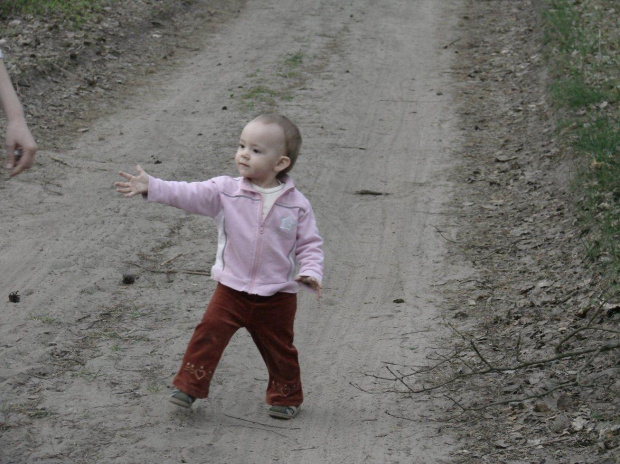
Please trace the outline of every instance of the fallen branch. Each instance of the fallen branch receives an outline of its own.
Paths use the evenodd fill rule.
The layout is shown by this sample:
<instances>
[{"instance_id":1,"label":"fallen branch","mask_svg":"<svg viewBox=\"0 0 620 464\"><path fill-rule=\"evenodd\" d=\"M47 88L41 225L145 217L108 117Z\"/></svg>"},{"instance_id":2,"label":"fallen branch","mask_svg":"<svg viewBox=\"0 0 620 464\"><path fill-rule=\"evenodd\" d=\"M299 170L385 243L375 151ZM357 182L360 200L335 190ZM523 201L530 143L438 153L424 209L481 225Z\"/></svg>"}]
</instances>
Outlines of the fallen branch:
<instances>
[{"instance_id":1,"label":"fallen branch","mask_svg":"<svg viewBox=\"0 0 620 464\"><path fill-rule=\"evenodd\" d=\"M583 331L592 329L592 325L596 317L601 313L603 308L606 301L602 301L594 313L590 318L586 325L578 328L573 331L564 337L558 344L555 349L558 354L561 350L562 346L566 343L572 338L579 333ZM607 329L601 328L600 330L616 332L611 330L612 329Z\"/></svg>"},{"instance_id":2,"label":"fallen branch","mask_svg":"<svg viewBox=\"0 0 620 464\"><path fill-rule=\"evenodd\" d=\"M414 389L395 373L387 366L384 367L395 377L393 378L401 383L407 388L409 393L425 393L442 388L459 380L475 376L488 375L486 374L514 371L529 367L545 365L562 359L578 357L586 354L595 353L595 355L588 360L586 364L590 364L595 357L602 353L615 350L620 348L620 343L600 346L595 348L563 353L553 357L535 361L525 362L510 366L493 366L490 362L485 359L472 341L471 345L481 360L489 368L481 370L473 370L472 372L455 375L443 382L429 387L423 387L419 389ZM509 400L508 402L521 401L523 400ZM577 385L573 380L571 384ZM500 402L499 404L505 404L505 402Z\"/></svg>"},{"instance_id":3,"label":"fallen branch","mask_svg":"<svg viewBox=\"0 0 620 464\"><path fill-rule=\"evenodd\" d=\"M471 411L479 411L490 407L507 404L514 403L518 403L526 401L532 399L544 397L557 390L565 387L574 386L578 385L574 381L570 381L558 385L551 389L538 394L529 395L524 397L510 399L486 404L482 406L471 408L464 408L464 410Z\"/></svg>"},{"instance_id":4,"label":"fallen branch","mask_svg":"<svg viewBox=\"0 0 620 464\"><path fill-rule=\"evenodd\" d=\"M388 371L401 383L411 392L413 392L413 390L402 378L397 376L390 368L389 366L385 366Z\"/></svg>"}]
</instances>

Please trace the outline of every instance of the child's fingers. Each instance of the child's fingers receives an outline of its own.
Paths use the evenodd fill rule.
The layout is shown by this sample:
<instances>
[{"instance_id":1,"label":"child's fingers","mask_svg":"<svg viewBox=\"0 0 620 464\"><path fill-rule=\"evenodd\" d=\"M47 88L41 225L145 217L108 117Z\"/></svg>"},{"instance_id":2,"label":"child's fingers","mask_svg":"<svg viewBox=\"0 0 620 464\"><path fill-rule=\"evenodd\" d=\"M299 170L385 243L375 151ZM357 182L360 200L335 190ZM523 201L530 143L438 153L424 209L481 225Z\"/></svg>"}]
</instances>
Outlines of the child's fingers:
<instances>
[{"instance_id":1,"label":"child's fingers","mask_svg":"<svg viewBox=\"0 0 620 464\"><path fill-rule=\"evenodd\" d=\"M320 282L317 279L313 278L312 277L311 284L312 286L315 291L316 291L317 299L318 301L321 297L322 291L322 286Z\"/></svg>"},{"instance_id":2,"label":"child's fingers","mask_svg":"<svg viewBox=\"0 0 620 464\"><path fill-rule=\"evenodd\" d=\"M134 176L132 175L121 171L121 172L117 173L121 176L129 180L131 180Z\"/></svg>"},{"instance_id":3,"label":"child's fingers","mask_svg":"<svg viewBox=\"0 0 620 464\"><path fill-rule=\"evenodd\" d=\"M129 184L121 183L116 183L115 185L117 192L123 193L127 193L133 190L130 186Z\"/></svg>"},{"instance_id":4,"label":"child's fingers","mask_svg":"<svg viewBox=\"0 0 620 464\"><path fill-rule=\"evenodd\" d=\"M116 182L115 184L116 188L116 192L119 193L124 194L126 197L128 193L132 196L136 194L136 193L132 187L131 187L130 183Z\"/></svg>"},{"instance_id":5,"label":"child's fingers","mask_svg":"<svg viewBox=\"0 0 620 464\"><path fill-rule=\"evenodd\" d=\"M117 187L116 192L119 193L123 195L123 197L130 198L137 194L133 189L127 188L118 188Z\"/></svg>"},{"instance_id":6,"label":"child's fingers","mask_svg":"<svg viewBox=\"0 0 620 464\"><path fill-rule=\"evenodd\" d=\"M305 284L311 287L315 291L317 296L317 300L321 298L322 292L322 286L320 282L316 278L309 276L303 276L299 275L294 279L296 282L300 282Z\"/></svg>"}]
</instances>

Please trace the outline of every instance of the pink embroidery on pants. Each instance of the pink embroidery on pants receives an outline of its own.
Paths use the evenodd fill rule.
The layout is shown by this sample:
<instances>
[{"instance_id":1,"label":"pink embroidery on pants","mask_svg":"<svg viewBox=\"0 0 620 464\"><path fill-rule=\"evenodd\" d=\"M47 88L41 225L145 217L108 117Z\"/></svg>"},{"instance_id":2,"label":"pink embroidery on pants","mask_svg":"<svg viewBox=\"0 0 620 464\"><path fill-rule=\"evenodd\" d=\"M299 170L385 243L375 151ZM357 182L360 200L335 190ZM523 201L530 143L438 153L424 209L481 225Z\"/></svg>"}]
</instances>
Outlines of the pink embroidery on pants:
<instances>
[{"instance_id":1,"label":"pink embroidery on pants","mask_svg":"<svg viewBox=\"0 0 620 464\"><path fill-rule=\"evenodd\" d=\"M273 381L273 383L276 387L282 394L284 397L288 397L291 394L296 392L300 389L299 388L298 384L282 384L282 385L275 381Z\"/></svg>"},{"instance_id":2,"label":"pink embroidery on pants","mask_svg":"<svg viewBox=\"0 0 620 464\"><path fill-rule=\"evenodd\" d=\"M207 375L207 371L204 370L204 366L199 366L201 367L197 368L192 364L188 362L184 367L183 370L192 374L199 380L200 380L204 379ZM213 371L209 371L210 374Z\"/></svg>"}]
</instances>

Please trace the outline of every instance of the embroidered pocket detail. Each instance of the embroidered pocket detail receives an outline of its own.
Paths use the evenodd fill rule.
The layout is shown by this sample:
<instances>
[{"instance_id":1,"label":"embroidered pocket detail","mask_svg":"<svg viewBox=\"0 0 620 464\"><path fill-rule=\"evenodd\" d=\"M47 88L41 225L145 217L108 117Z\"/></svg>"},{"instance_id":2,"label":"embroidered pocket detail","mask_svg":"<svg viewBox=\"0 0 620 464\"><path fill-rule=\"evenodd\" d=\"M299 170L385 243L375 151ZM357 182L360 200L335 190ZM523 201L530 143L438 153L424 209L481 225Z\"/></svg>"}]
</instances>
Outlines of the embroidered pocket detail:
<instances>
[{"instance_id":1,"label":"embroidered pocket detail","mask_svg":"<svg viewBox=\"0 0 620 464\"><path fill-rule=\"evenodd\" d=\"M282 218L280 222L280 229L289 233L290 233L292 229L298 225L298 223L291 216L287 216L287 217Z\"/></svg>"}]
</instances>

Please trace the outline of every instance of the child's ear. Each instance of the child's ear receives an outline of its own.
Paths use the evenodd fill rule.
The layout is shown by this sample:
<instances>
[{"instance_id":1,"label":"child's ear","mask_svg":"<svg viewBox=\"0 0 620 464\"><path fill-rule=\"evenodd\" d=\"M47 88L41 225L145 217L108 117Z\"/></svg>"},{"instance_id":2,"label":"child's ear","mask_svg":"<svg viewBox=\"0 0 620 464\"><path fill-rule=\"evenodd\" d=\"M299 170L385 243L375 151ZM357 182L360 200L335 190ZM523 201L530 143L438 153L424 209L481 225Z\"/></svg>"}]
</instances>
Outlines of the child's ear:
<instances>
[{"instance_id":1,"label":"child's ear","mask_svg":"<svg viewBox=\"0 0 620 464\"><path fill-rule=\"evenodd\" d=\"M275 167L276 172L280 172L288 168L291 162L289 157L283 156L282 155L278 161Z\"/></svg>"}]
</instances>

